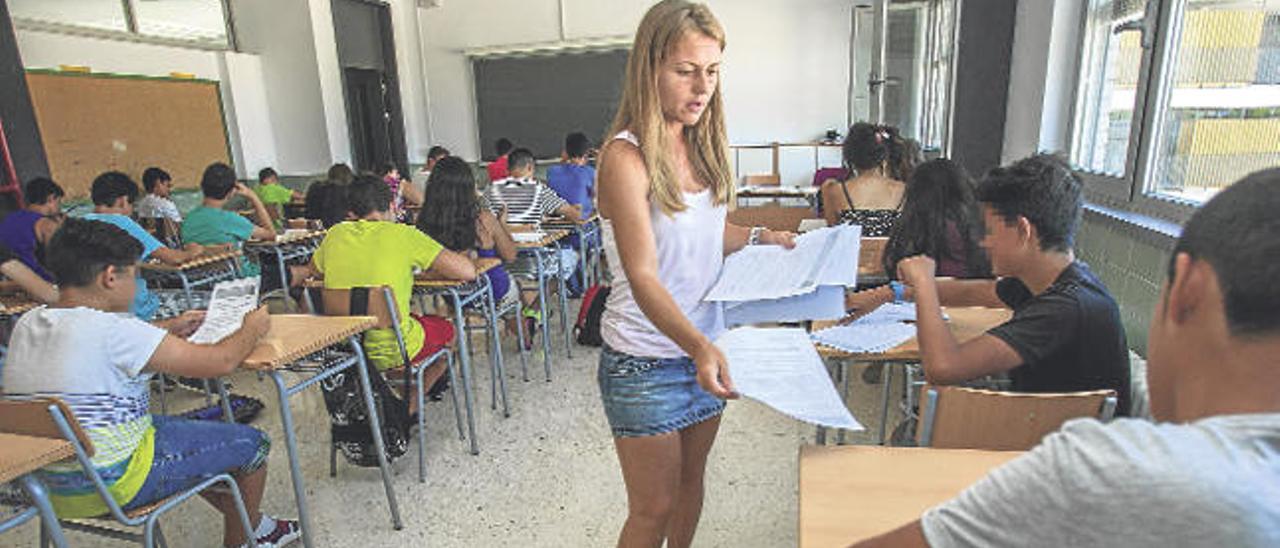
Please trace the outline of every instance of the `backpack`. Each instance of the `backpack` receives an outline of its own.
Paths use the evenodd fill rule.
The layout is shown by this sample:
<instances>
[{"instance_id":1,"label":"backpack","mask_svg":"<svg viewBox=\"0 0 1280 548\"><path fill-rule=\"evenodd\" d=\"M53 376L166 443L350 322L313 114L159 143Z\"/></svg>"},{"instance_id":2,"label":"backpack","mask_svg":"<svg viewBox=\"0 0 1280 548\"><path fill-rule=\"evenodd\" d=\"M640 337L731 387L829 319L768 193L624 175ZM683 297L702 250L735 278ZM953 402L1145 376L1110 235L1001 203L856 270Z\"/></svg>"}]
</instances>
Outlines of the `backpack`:
<instances>
[{"instance_id":1,"label":"backpack","mask_svg":"<svg viewBox=\"0 0 1280 548\"><path fill-rule=\"evenodd\" d=\"M601 334L601 318L605 308L605 304L611 291L611 286L596 285L591 287L584 293L577 321L574 326L575 338L579 345L602 347L603 342Z\"/></svg>"},{"instance_id":2,"label":"backpack","mask_svg":"<svg viewBox=\"0 0 1280 548\"><path fill-rule=\"evenodd\" d=\"M320 382L326 407L331 419L331 441L350 464L363 467L378 467L377 453L369 427L369 422L359 380L359 373L352 368ZM409 445L411 421L409 416L407 403L397 395L382 374L371 363L366 363L368 370L375 403L375 408L379 414L387 460L391 462L406 453Z\"/></svg>"}]
</instances>

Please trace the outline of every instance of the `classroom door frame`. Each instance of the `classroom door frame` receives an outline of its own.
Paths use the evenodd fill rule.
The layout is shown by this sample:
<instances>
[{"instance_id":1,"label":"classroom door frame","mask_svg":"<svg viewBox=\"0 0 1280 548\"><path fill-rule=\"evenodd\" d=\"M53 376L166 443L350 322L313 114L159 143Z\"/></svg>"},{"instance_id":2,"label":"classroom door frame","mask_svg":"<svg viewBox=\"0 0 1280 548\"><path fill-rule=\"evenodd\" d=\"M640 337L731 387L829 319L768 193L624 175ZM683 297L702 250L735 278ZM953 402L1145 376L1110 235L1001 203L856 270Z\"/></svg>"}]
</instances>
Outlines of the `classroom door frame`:
<instances>
[{"instance_id":1,"label":"classroom door frame","mask_svg":"<svg viewBox=\"0 0 1280 548\"><path fill-rule=\"evenodd\" d=\"M378 39L382 62L380 66L344 63L339 59L345 100L353 166L356 170L373 171L386 162L395 163L403 177L410 173L406 141L406 135L395 48L394 33L389 5L385 2L374 0L332 0L335 11L338 3L350 4L374 10L378 26ZM357 118L360 104L352 94L351 74L365 75L369 72L377 73L380 83L381 108L385 124L386 149L374 153L373 157L369 157L365 143L367 135L359 133L366 120ZM342 40L345 34L339 26L342 22L335 17L336 40Z\"/></svg>"}]
</instances>

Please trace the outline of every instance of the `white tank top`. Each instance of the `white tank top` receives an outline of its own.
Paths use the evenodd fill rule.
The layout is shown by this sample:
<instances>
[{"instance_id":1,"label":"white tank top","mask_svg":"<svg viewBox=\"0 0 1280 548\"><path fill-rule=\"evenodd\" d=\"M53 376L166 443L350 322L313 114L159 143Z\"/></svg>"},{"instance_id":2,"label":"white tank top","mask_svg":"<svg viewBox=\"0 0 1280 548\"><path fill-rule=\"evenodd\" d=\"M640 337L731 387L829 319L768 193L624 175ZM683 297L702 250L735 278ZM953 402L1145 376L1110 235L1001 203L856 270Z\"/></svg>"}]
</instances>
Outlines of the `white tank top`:
<instances>
[{"instance_id":1,"label":"white tank top","mask_svg":"<svg viewBox=\"0 0 1280 548\"><path fill-rule=\"evenodd\" d=\"M651 225L656 246L658 279L671 295L681 311L698 330L713 340L724 330L723 310L721 305L702 301L717 279L723 264L723 240L727 210L725 205L714 205L710 189L695 193L684 193L686 210L667 216L656 203L650 203ZM635 299L621 263L611 221L605 219L602 223L603 242L612 278L612 286L601 321L602 340L615 350L638 357L673 358L685 356L685 352L668 337L659 331L641 310ZM637 138L629 132L623 132L614 137L639 146Z\"/></svg>"}]
</instances>

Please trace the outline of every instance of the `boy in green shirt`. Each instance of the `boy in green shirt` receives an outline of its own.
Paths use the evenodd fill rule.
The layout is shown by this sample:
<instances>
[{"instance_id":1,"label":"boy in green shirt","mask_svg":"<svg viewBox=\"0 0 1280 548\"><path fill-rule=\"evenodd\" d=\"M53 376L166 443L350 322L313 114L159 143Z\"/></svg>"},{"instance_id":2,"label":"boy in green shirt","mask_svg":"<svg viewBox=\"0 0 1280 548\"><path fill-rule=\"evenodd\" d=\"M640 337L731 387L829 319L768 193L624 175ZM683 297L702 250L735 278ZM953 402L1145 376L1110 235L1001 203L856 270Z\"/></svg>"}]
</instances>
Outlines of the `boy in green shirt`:
<instances>
[{"instance_id":1,"label":"boy in green shirt","mask_svg":"<svg viewBox=\"0 0 1280 548\"><path fill-rule=\"evenodd\" d=\"M260 184L255 190L260 199L267 207L268 212L272 219L274 228L279 229L283 227L283 212L286 205L295 200L303 200L303 194L280 185L278 174L274 169L268 167L260 170L259 175Z\"/></svg>"},{"instance_id":2,"label":"boy in green shirt","mask_svg":"<svg viewBox=\"0 0 1280 548\"><path fill-rule=\"evenodd\" d=\"M410 316L410 306L415 268L442 279L473 281L477 276L474 264L464 255L448 250L413 226L393 222L389 212L392 194L388 186L375 176L360 176L348 189L349 208L355 220L342 222L330 228L312 259L312 269L323 274L325 288L341 288L390 286L396 301L407 353L413 362L434 351L453 339L452 325L444 319L432 316ZM389 329L376 329L365 333L364 346L370 362L382 371L403 366L394 332Z\"/></svg>"}]
</instances>

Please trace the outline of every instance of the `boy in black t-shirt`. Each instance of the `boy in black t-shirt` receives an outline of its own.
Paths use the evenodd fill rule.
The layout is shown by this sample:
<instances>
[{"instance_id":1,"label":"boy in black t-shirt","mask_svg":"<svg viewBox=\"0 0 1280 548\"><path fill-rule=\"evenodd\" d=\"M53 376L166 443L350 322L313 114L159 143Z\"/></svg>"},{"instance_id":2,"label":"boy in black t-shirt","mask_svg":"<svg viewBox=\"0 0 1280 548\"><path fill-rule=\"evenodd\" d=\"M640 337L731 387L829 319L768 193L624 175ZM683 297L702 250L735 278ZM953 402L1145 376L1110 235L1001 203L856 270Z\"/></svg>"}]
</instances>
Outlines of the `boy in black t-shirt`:
<instances>
[{"instance_id":1,"label":"boy in black t-shirt","mask_svg":"<svg viewBox=\"0 0 1280 548\"><path fill-rule=\"evenodd\" d=\"M916 301L918 337L926 380L935 384L954 384L1007 371L1017 392L1063 392L1102 389L1116 390L1119 400L1117 415L1127 415L1130 379L1127 346L1117 306L1105 287L1084 264L1076 261L1072 249L1082 207L1081 184L1064 163L1051 155L1037 155L989 172L976 190L987 229L983 244L998 280L935 280L935 261L924 255L906 258L897 264L899 278L908 286L895 285L856 293L847 298L848 309L867 310L894 299L912 298ZM959 344L946 325L941 312L941 306L980 306L1013 308L1013 318L967 343Z\"/></svg>"}]
</instances>

